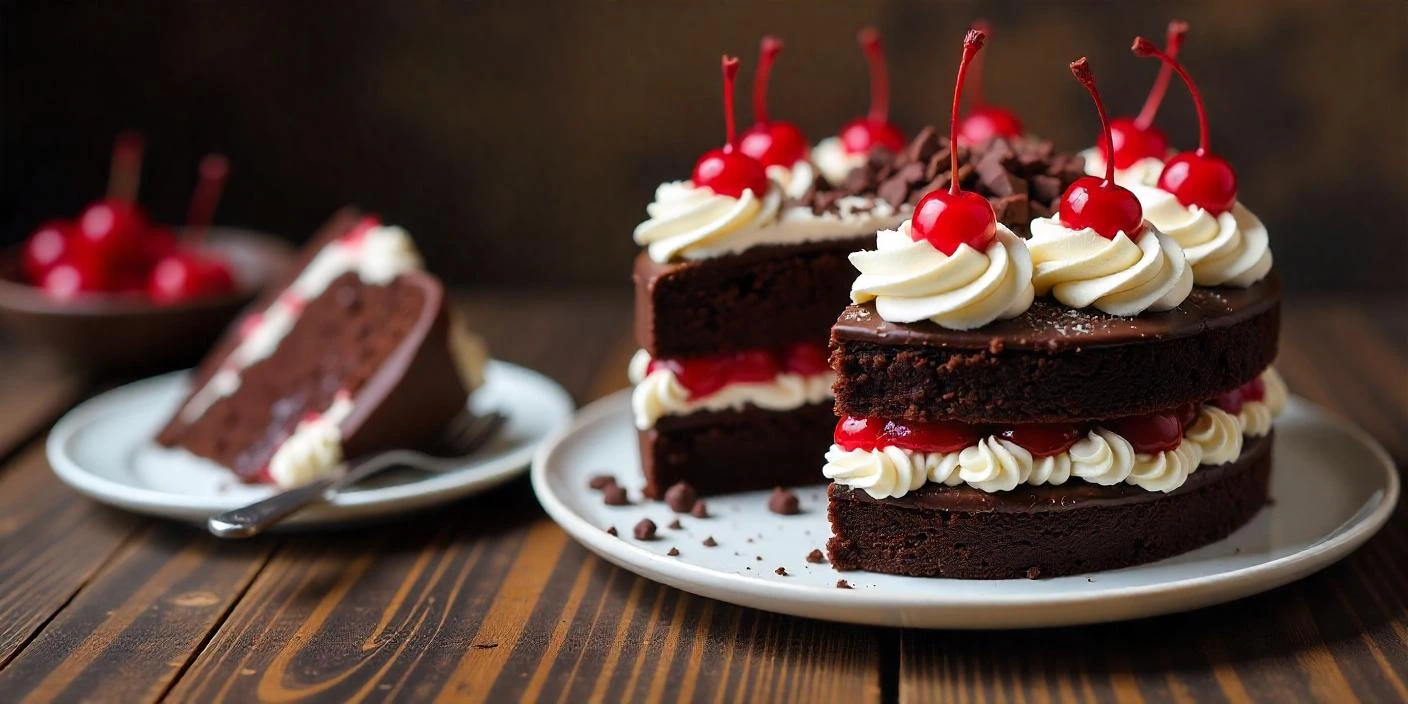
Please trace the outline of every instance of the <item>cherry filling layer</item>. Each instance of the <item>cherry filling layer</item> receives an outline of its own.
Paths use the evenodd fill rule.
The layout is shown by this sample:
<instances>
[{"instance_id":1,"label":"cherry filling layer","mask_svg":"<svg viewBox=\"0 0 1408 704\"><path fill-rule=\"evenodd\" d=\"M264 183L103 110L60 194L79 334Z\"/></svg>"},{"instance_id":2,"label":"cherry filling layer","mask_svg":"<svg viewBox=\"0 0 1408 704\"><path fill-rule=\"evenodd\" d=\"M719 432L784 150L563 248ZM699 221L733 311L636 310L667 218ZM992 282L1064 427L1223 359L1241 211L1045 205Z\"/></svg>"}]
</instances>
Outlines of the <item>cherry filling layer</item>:
<instances>
[{"instance_id":1,"label":"cherry filling layer","mask_svg":"<svg viewBox=\"0 0 1408 704\"><path fill-rule=\"evenodd\" d=\"M1187 430L1195 422L1201 405L1212 405L1236 416L1246 402L1262 402L1266 395L1264 382L1258 377L1250 382L1199 404L1193 403L1151 414L1085 423L1022 424L1009 426L964 423L959 421L915 422L849 416L839 419L834 436L834 443L845 451L861 450L868 451L892 447L918 452L953 453L974 445L988 435L1000 437L1025 449L1035 458L1044 458L1065 453L1096 426L1108 428L1126 439L1138 454L1151 454L1174 450L1180 445Z\"/></svg>"},{"instance_id":2,"label":"cherry filling layer","mask_svg":"<svg viewBox=\"0 0 1408 704\"><path fill-rule=\"evenodd\" d=\"M784 348L773 350L752 350L682 359L652 359L647 368L647 374L660 370L669 370L687 391L691 400L707 397L732 384L761 383L770 382L783 373L812 376L830 372L826 344L812 343L795 343Z\"/></svg>"}]
</instances>

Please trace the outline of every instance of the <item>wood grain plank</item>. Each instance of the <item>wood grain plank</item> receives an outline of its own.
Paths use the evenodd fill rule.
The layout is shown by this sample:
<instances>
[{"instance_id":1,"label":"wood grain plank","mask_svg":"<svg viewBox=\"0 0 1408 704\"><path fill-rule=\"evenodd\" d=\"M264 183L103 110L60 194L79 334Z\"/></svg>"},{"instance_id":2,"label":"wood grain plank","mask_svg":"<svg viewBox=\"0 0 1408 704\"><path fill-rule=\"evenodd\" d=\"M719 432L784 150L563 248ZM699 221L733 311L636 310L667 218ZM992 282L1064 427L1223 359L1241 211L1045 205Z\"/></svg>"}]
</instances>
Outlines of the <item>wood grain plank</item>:
<instances>
[{"instance_id":1,"label":"wood grain plank","mask_svg":"<svg viewBox=\"0 0 1408 704\"><path fill-rule=\"evenodd\" d=\"M45 355L33 349L19 347L12 344L0 344L0 405L4 410L0 415L0 462L42 431L78 399L87 385L81 376L57 363L51 355Z\"/></svg>"},{"instance_id":2,"label":"wood grain plank","mask_svg":"<svg viewBox=\"0 0 1408 704\"><path fill-rule=\"evenodd\" d=\"M146 702L159 700L265 562L274 542L265 540L234 543L220 542L192 527L168 523L154 523L135 535L87 586L0 675L0 691L17 698L41 701L77 701L97 698L108 701Z\"/></svg>"},{"instance_id":3,"label":"wood grain plank","mask_svg":"<svg viewBox=\"0 0 1408 704\"><path fill-rule=\"evenodd\" d=\"M140 518L95 504L63 486L47 467L42 442L36 441L20 454L0 477L0 668L4 668L41 628L52 618L145 522Z\"/></svg>"}]
</instances>

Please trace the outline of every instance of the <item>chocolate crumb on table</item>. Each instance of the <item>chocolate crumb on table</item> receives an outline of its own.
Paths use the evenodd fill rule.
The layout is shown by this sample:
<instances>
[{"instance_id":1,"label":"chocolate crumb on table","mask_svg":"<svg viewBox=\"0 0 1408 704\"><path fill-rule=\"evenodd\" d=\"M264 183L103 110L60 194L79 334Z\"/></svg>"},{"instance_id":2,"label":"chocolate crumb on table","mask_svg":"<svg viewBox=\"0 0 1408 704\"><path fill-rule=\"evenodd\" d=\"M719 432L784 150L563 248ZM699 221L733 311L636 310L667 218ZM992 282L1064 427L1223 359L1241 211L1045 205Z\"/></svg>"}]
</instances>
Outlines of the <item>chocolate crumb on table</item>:
<instances>
[{"instance_id":1,"label":"chocolate crumb on table","mask_svg":"<svg viewBox=\"0 0 1408 704\"><path fill-rule=\"evenodd\" d=\"M796 495L791 491L779 486L775 487L768 501L768 510L776 514L783 515L794 515L800 512L799 501Z\"/></svg>"},{"instance_id":2,"label":"chocolate crumb on table","mask_svg":"<svg viewBox=\"0 0 1408 704\"><path fill-rule=\"evenodd\" d=\"M820 549L813 549L806 557L806 561L815 564L820 564L826 561L823 554Z\"/></svg>"},{"instance_id":3,"label":"chocolate crumb on table","mask_svg":"<svg viewBox=\"0 0 1408 704\"><path fill-rule=\"evenodd\" d=\"M697 492L691 485L684 481L679 481L670 487L665 494L665 501L670 509L678 513L688 513L697 500Z\"/></svg>"},{"instance_id":4,"label":"chocolate crumb on table","mask_svg":"<svg viewBox=\"0 0 1408 704\"><path fill-rule=\"evenodd\" d=\"M633 529L633 534L636 539L644 541L649 540L654 540L656 537L656 523L647 518L637 523Z\"/></svg>"}]
</instances>

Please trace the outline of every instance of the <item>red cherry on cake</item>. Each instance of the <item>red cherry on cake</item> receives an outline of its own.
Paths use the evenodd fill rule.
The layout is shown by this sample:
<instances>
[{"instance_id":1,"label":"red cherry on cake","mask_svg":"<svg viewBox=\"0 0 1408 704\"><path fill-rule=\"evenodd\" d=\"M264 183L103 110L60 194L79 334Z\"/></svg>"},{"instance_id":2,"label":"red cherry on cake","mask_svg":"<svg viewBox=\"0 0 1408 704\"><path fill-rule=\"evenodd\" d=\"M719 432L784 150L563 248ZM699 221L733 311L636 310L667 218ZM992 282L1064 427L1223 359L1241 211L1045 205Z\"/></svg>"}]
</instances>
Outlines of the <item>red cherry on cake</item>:
<instances>
[{"instance_id":1,"label":"red cherry on cake","mask_svg":"<svg viewBox=\"0 0 1408 704\"><path fill-rule=\"evenodd\" d=\"M910 234L914 241L926 240L937 249L947 255L952 255L964 243L980 252L985 251L996 237L996 217L991 205L986 199L976 193L962 190L955 177L958 173L958 149L950 149L950 170L951 182L948 190L937 190L927 193L916 205L910 224ZM952 103L950 144L957 143L958 109L966 73L973 58L982 47L986 35L976 30L970 30L965 37Z\"/></svg>"},{"instance_id":2,"label":"red cherry on cake","mask_svg":"<svg viewBox=\"0 0 1408 704\"><path fill-rule=\"evenodd\" d=\"M882 45L877 30L870 26L859 33L858 40L865 54L869 66L871 86L871 103L868 115L848 122L841 128L840 140L845 151L852 154L867 154L877 147L883 147L896 153L905 147L904 134L888 120L889 98L888 74Z\"/></svg>"},{"instance_id":3,"label":"red cherry on cake","mask_svg":"<svg viewBox=\"0 0 1408 704\"><path fill-rule=\"evenodd\" d=\"M1111 120L1110 125L1112 140L1114 165L1118 169L1126 169L1145 158L1165 159L1169 149L1169 141L1165 133L1153 123L1172 76L1172 67L1163 65L1138 116L1133 118L1122 117ZM1173 20L1168 27L1165 52L1176 59L1188 29L1187 22ZM1111 161L1110 147L1101 139L1097 144L1102 156L1107 162Z\"/></svg>"},{"instance_id":4,"label":"red cherry on cake","mask_svg":"<svg viewBox=\"0 0 1408 704\"><path fill-rule=\"evenodd\" d=\"M808 156L809 144L807 138L797 126L789 122L769 120L767 106L768 82L772 67L783 46L781 40L772 36L765 36L761 43L759 64L755 76L753 107L755 119L755 124L744 132L739 143L739 150L759 161L765 167L776 165L790 167Z\"/></svg>"},{"instance_id":5,"label":"red cherry on cake","mask_svg":"<svg viewBox=\"0 0 1408 704\"><path fill-rule=\"evenodd\" d=\"M1182 441L1183 429L1178 412L1172 411L1150 415L1124 418L1108 422L1109 428L1128 441L1136 452L1142 454L1152 454L1176 449Z\"/></svg>"},{"instance_id":6,"label":"red cherry on cake","mask_svg":"<svg viewBox=\"0 0 1408 704\"><path fill-rule=\"evenodd\" d=\"M164 257L153 267L147 282L147 294L155 302L162 305L176 304L200 298L226 295L234 291L234 279L227 265L219 259L190 252L175 252Z\"/></svg>"},{"instance_id":7,"label":"red cherry on cake","mask_svg":"<svg viewBox=\"0 0 1408 704\"><path fill-rule=\"evenodd\" d=\"M726 126L727 142L722 148L709 151L697 161L692 174L692 180L696 186L708 188L721 195L739 198L750 189L759 198L767 191L768 181L764 166L757 160L738 149L733 107L734 97L734 86L738 69L738 59L724 55L722 62L724 85L724 107Z\"/></svg>"},{"instance_id":8,"label":"red cherry on cake","mask_svg":"<svg viewBox=\"0 0 1408 704\"><path fill-rule=\"evenodd\" d=\"M978 427L971 424L954 421L926 422L913 422L891 421L885 425L884 438L890 444L912 451L949 453L958 451L975 444L982 438Z\"/></svg>"},{"instance_id":9,"label":"red cherry on cake","mask_svg":"<svg viewBox=\"0 0 1408 704\"><path fill-rule=\"evenodd\" d=\"M1066 423L1036 423L1018 425L999 432L1001 437L1018 445L1037 458L1050 457L1067 451L1086 434L1080 425Z\"/></svg>"},{"instance_id":10,"label":"red cherry on cake","mask_svg":"<svg viewBox=\"0 0 1408 704\"><path fill-rule=\"evenodd\" d=\"M1059 206L1059 219L1066 227L1079 230L1089 228L1107 239L1114 239L1121 231L1134 240L1142 230L1144 220L1141 206L1134 193L1114 183L1114 162L1107 160L1105 178L1086 176L1075 181L1064 193ZM1086 58L1082 58L1070 64L1071 71L1093 97L1102 124L1104 141L1108 149L1113 139L1108 118Z\"/></svg>"},{"instance_id":11,"label":"red cherry on cake","mask_svg":"<svg viewBox=\"0 0 1408 704\"><path fill-rule=\"evenodd\" d=\"M820 374L831 371L828 358L828 350L826 345L802 342L793 344L784 349L782 355L782 363L785 370L791 373L807 376Z\"/></svg>"},{"instance_id":12,"label":"red cherry on cake","mask_svg":"<svg viewBox=\"0 0 1408 704\"><path fill-rule=\"evenodd\" d=\"M42 225L26 240L22 253L22 261L23 271L28 281L36 285L40 284L49 270L70 255L70 238L73 228L71 223L64 221L52 221Z\"/></svg>"},{"instance_id":13,"label":"red cherry on cake","mask_svg":"<svg viewBox=\"0 0 1408 704\"><path fill-rule=\"evenodd\" d=\"M980 145L996 137L1009 138L1021 136L1024 132L1023 124L1014 112L1002 107L986 103L983 90L983 58L977 55L970 70L973 85L969 95L970 111L962 120L958 131L963 144ZM972 28L990 37L991 31L987 23L981 20L973 23Z\"/></svg>"},{"instance_id":14,"label":"red cherry on cake","mask_svg":"<svg viewBox=\"0 0 1408 704\"><path fill-rule=\"evenodd\" d=\"M846 416L839 420L834 433L833 440L835 444L848 451L859 450L874 450L879 446L887 425L886 421L878 419L850 416Z\"/></svg>"},{"instance_id":15,"label":"red cherry on cake","mask_svg":"<svg viewBox=\"0 0 1408 704\"><path fill-rule=\"evenodd\" d=\"M1156 57L1178 74L1187 86L1193 98L1199 122L1200 136L1199 148L1191 152L1181 152L1168 160L1158 182L1158 187L1172 194L1185 206L1197 206L1214 215L1229 211L1237 199L1237 179L1235 171L1226 160L1212 153L1209 146L1210 136L1205 107L1200 93L1186 70L1173 58L1160 50L1144 37L1136 37L1131 48L1134 54L1141 57Z\"/></svg>"}]
</instances>

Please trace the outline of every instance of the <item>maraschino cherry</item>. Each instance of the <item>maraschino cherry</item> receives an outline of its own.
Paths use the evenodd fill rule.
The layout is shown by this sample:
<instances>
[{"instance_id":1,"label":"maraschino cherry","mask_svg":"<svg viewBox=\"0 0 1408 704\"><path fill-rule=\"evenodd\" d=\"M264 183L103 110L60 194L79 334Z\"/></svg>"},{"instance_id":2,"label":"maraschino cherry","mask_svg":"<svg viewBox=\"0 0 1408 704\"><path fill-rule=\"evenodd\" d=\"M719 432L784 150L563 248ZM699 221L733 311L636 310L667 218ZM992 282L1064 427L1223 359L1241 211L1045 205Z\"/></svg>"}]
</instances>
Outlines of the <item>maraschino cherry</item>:
<instances>
[{"instance_id":1,"label":"maraschino cherry","mask_svg":"<svg viewBox=\"0 0 1408 704\"><path fill-rule=\"evenodd\" d=\"M204 157L199 167L199 180L188 211L187 228L187 249L179 250L173 247L157 259L146 281L146 289L150 298L158 304L167 305L204 297L230 294L235 288L233 276L227 264L218 257L202 252L200 247L211 222L228 174L228 160L218 153Z\"/></svg>"},{"instance_id":2,"label":"maraschino cherry","mask_svg":"<svg viewBox=\"0 0 1408 704\"><path fill-rule=\"evenodd\" d=\"M1171 66L1163 64L1139 114L1135 118L1123 117L1115 118L1110 123L1113 146L1113 160L1117 169L1128 169L1143 158L1154 158L1162 161L1168 153L1169 141L1165 133L1153 123L1166 92L1173 73ZM1168 27L1165 51L1171 57L1176 58L1188 29L1187 22L1173 20ZM1111 154L1105 143L1102 139L1098 145L1102 158L1111 162Z\"/></svg>"},{"instance_id":3,"label":"maraschino cherry","mask_svg":"<svg viewBox=\"0 0 1408 704\"><path fill-rule=\"evenodd\" d=\"M970 92L969 102L971 109L960 125L959 134L965 144L977 145L985 143L995 137L1011 138L1023 135L1024 129L1021 121L1013 111L1002 107L986 103L983 90L983 57L977 56L970 70L973 86ZM973 23L972 29L982 32L985 36L991 36L991 31L987 22L980 20Z\"/></svg>"},{"instance_id":4,"label":"maraschino cherry","mask_svg":"<svg viewBox=\"0 0 1408 704\"><path fill-rule=\"evenodd\" d=\"M986 250L996 237L996 217L990 203L977 193L962 190L958 181L958 149L950 148L950 186L948 190L934 190L925 195L916 206L911 220L910 233L913 241L926 240L937 249L947 255L951 255L962 245L966 244L981 252ZM979 30L971 30L965 35L962 57L958 71L952 103L950 145L957 144L959 118L958 111L966 73L973 58L983 46L985 35Z\"/></svg>"},{"instance_id":5,"label":"maraschino cherry","mask_svg":"<svg viewBox=\"0 0 1408 704\"><path fill-rule=\"evenodd\" d=\"M135 133L124 133L116 140L112 160L108 194L105 198L88 206L78 218L76 236L72 242L75 257L106 261L116 267L135 266L133 260L141 257L140 239L147 227L147 219L135 202L140 179L143 144L141 136Z\"/></svg>"},{"instance_id":6,"label":"maraschino cherry","mask_svg":"<svg viewBox=\"0 0 1408 704\"><path fill-rule=\"evenodd\" d=\"M22 259L23 271L29 282L41 283L48 271L69 257L71 235L74 228L69 221L55 220L43 224L30 235L22 250Z\"/></svg>"},{"instance_id":7,"label":"maraschino cherry","mask_svg":"<svg viewBox=\"0 0 1408 704\"><path fill-rule=\"evenodd\" d=\"M1136 56L1158 58L1175 71L1186 84L1194 101L1200 128L1200 146L1193 152L1181 152L1168 160L1158 182L1159 188L1171 193L1185 206L1197 206L1214 215L1218 215L1231 209L1236 200L1237 180L1235 171L1227 161L1211 152L1208 125L1204 104L1200 93L1186 70L1174 59L1160 50L1144 37L1136 37L1131 48Z\"/></svg>"},{"instance_id":8,"label":"maraschino cherry","mask_svg":"<svg viewBox=\"0 0 1408 704\"><path fill-rule=\"evenodd\" d=\"M1131 240L1137 237L1143 226L1142 206L1132 192L1116 184L1114 180L1114 161L1107 160L1105 178L1086 176L1076 180L1064 193L1059 206L1059 219L1066 227L1077 230L1089 228L1107 239L1113 239L1123 231ZM1090 93L1096 105L1103 129L1103 142L1108 150L1113 138L1108 118L1086 58L1082 58L1070 64L1071 71Z\"/></svg>"},{"instance_id":9,"label":"maraschino cherry","mask_svg":"<svg viewBox=\"0 0 1408 704\"><path fill-rule=\"evenodd\" d=\"M692 180L696 186L709 188L718 194L739 198L750 189L759 198L766 192L768 184L765 168L759 161L738 149L734 110L734 87L738 70L738 58L723 56L722 67L724 86L724 107L727 141L724 147L707 152L697 161L692 174Z\"/></svg>"},{"instance_id":10,"label":"maraschino cherry","mask_svg":"<svg viewBox=\"0 0 1408 704\"><path fill-rule=\"evenodd\" d=\"M889 104L889 83L884 53L877 30L870 26L859 33L858 40L866 56L869 65L871 85L871 105L868 115L848 122L841 130L840 139L845 151L851 154L868 154L874 147L882 147L898 153L905 145L904 134L888 120Z\"/></svg>"},{"instance_id":11,"label":"maraschino cherry","mask_svg":"<svg viewBox=\"0 0 1408 704\"><path fill-rule=\"evenodd\" d=\"M753 105L755 124L744 132L739 143L739 148L743 153L756 159L765 167L779 165L788 168L807 157L809 148L807 138L795 124L779 120L770 120L767 107L768 82L772 67L783 47L782 40L772 36L766 36L762 39L759 63L755 77Z\"/></svg>"}]
</instances>

